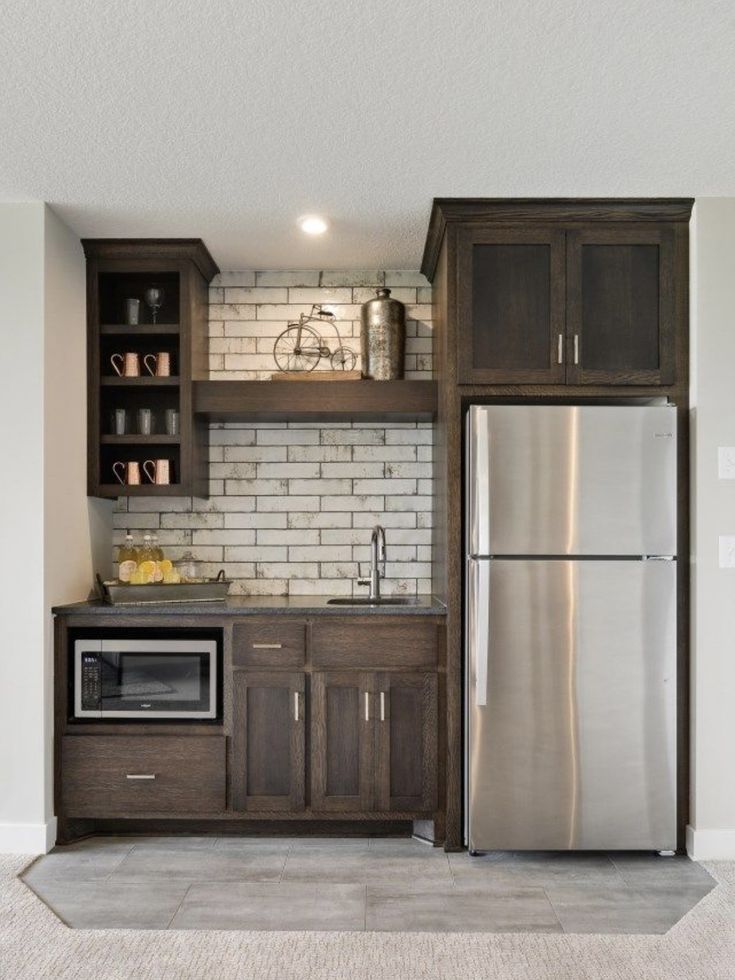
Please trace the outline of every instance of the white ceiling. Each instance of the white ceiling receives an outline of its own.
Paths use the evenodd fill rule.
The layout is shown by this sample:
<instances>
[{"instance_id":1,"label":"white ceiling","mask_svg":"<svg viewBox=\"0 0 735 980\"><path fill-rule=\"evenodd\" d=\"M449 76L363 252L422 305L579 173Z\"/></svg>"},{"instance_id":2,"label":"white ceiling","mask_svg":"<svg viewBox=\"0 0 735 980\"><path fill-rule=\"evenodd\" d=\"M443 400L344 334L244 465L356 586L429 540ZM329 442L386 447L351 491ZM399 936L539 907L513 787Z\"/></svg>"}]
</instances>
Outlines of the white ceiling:
<instances>
[{"instance_id":1,"label":"white ceiling","mask_svg":"<svg viewBox=\"0 0 735 980\"><path fill-rule=\"evenodd\" d=\"M728 0L258 0L2 0L0 21L0 200L47 199L81 236L202 236L222 268L415 268L419 264L432 196L735 195L735 6ZM307 239L294 224L298 215L312 210L327 215L333 228L322 240Z\"/></svg>"}]
</instances>

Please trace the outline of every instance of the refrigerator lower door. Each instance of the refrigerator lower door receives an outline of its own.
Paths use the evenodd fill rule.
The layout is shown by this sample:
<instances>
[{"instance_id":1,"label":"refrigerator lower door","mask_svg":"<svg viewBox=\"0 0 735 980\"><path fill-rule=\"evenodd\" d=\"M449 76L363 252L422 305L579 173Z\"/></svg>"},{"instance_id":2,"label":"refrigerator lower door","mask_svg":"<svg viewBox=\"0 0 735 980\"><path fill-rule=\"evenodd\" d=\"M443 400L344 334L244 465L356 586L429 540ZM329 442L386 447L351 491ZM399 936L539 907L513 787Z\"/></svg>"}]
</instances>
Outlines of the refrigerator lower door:
<instances>
[{"instance_id":1,"label":"refrigerator lower door","mask_svg":"<svg viewBox=\"0 0 735 980\"><path fill-rule=\"evenodd\" d=\"M577 560L470 560L468 564L467 664L467 825L469 847L474 850L673 849L676 845L676 563L672 561Z\"/></svg>"}]
</instances>

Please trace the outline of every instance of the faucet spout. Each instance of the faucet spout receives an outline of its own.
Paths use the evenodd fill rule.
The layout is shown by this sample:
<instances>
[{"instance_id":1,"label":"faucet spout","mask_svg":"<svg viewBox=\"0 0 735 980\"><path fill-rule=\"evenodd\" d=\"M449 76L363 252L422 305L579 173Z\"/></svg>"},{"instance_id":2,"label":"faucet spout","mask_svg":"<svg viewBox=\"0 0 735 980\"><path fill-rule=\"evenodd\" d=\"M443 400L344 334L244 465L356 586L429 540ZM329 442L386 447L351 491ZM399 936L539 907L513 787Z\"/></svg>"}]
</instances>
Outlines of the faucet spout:
<instances>
[{"instance_id":1,"label":"faucet spout","mask_svg":"<svg viewBox=\"0 0 735 980\"><path fill-rule=\"evenodd\" d=\"M380 580L385 574L385 557L386 549L384 528L378 524L373 527L371 535L371 562L369 578L358 578L358 585L367 585L369 589L369 599L376 601L380 599ZM382 573L380 567L381 563L383 566Z\"/></svg>"}]
</instances>

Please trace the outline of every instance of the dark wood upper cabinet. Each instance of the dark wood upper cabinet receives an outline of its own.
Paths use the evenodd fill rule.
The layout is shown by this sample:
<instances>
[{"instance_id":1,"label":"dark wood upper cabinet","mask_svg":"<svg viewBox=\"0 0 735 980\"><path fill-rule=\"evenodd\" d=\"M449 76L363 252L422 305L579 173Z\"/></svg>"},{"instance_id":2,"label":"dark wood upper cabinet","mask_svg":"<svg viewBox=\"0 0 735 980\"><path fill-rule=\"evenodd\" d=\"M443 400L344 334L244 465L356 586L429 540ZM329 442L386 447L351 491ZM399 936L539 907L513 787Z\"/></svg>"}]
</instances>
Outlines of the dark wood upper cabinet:
<instances>
[{"instance_id":1,"label":"dark wood upper cabinet","mask_svg":"<svg viewBox=\"0 0 735 980\"><path fill-rule=\"evenodd\" d=\"M431 811L436 807L437 786L438 680L434 673L412 673L386 672L377 676L377 798L376 809L383 811Z\"/></svg>"},{"instance_id":2,"label":"dark wood upper cabinet","mask_svg":"<svg viewBox=\"0 0 735 980\"><path fill-rule=\"evenodd\" d=\"M564 380L563 348L565 239L563 231L547 227L519 228L479 228L466 226L459 229L457 247L458 377L461 384L519 383L558 383Z\"/></svg>"},{"instance_id":3,"label":"dark wood upper cabinet","mask_svg":"<svg viewBox=\"0 0 735 980\"><path fill-rule=\"evenodd\" d=\"M207 462L208 425L205 419L194 417L193 382L208 377L208 284L219 270L200 239L88 239L83 242L87 263L88 385L88 496L106 497L146 495L208 495ZM137 354L140 376L119 377L111 364L114 354ZM169 483L153 484L141 465L145 460L168 460ZM155 360L146 355L169 354L169 376L151 376L143 359L154 370ZM145 302L146 289L155 286L163 291L162 304L155 315ZM144 408L152 411L153 433L141 434L137 411ZM165 423L167 409L179 411L179 433L168 434ZM131 325L126 314L127 300L139 300L139 322ZM125 432L117 432L112 420L117 409L126 411ZM138 463L140 483L130 483L128 463Z\"/></svg>"},{"instance_id":4,"label":"dark wood upper cabinet","mask_svg":"<svg viewBox=\"0 0 735 980\"><path fill-rule=\"evenodd\" d=\"M234 810L282 811L296 812L305 809L305 675L301 672L255 672L236 670L233 674L233 737L231 767L232 806Z\"/></svg>"},{"instance_id":5,"label":"dark wood upper cabinet","mask_svg":"<svg viewBox=\"0 0 735 980\"><path fill-rule=\"evenodd\" d=\"M435 199L421 270L434 285L435 346L447 356L436 364L439 383L493 387L527 387L531 396L535 386L553 387L672 386L687 369L688 224L693 202L689 199Z\"/></svg>"},{"instance_id":6,"label":"dark wood upper cabinet","mask_svg":"<svg viewBox=\"0 0 735 980\"><path fill-rule=\"evenodd\" d=\"M667 385L673 383L675 374L674 267L674 237L672 228L629 224L618 226L594 226L567 231L567 382L577 384L612 384Z\"/></svg>"},{"instance_id":7,"label":"dark wood upper cabinet","mask_svg":"<svg viewBox=\"0 0 735 980\"><path fill-rule=\"evenodd\" d=\"M371 811L374 804L374 701L373 695L374 675L369 673L342 671L319 671L312 674L311 723L311 804L314 811Z\"/></svg>"}]
</instances>

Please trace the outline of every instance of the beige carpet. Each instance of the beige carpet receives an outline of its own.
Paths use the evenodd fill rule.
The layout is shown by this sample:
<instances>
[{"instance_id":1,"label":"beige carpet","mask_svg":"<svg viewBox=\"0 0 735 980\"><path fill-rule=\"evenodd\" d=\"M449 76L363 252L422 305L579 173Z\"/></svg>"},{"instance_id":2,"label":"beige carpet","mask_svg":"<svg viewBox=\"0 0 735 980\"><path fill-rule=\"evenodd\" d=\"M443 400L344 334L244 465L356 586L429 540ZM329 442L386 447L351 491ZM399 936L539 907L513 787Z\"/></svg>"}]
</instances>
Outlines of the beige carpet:
<instances>
[{"instance_id":1,"label":"beige carpet","mask_svg":"<svg viewBox=\"0 0 735 980\"><path fill-rule=\"evenodd\" d=\"M4 980L183 980L342 980L522 980L724 980L735 980L735 863L714 863L705 865L719 885L664 936L584 936L509 934L197 932L87 931L67 929L16 876L30 859L0 856L0 977Z\"/></svg>"}]
</instances>

